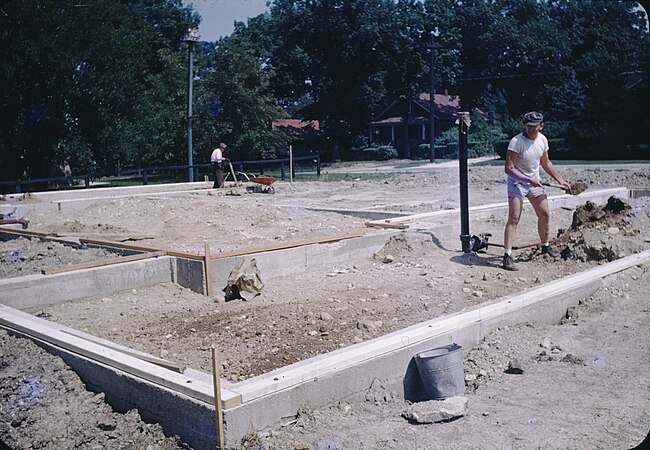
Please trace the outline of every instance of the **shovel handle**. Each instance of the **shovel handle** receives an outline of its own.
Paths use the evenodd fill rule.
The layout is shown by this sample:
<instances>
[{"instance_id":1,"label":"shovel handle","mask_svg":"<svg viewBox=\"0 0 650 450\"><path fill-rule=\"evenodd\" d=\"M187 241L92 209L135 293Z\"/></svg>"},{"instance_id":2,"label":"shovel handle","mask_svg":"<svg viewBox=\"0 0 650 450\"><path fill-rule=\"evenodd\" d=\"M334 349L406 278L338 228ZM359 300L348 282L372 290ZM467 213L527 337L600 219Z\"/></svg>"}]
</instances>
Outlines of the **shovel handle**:
<instances>
[{"instance_id":1,"label":"shovel handle","mask_svg":"<svg viewBox=\"0 0 650 450\"><path fill-rule=\"evenodd\" d=\"M564 186L555 184L552 184L548 182L542 182L542 185L549 187L558 188L566 191L566 189Z\"/></svg>"}]
</instances>

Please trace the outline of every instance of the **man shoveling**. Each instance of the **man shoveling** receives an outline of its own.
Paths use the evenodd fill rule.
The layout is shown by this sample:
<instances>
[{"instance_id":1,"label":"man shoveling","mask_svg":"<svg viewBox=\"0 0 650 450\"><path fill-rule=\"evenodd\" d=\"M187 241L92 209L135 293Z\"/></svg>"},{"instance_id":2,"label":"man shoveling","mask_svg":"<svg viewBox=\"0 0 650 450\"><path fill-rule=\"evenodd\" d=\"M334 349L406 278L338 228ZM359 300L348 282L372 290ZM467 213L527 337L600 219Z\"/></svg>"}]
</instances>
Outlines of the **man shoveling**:
<instances>
[{"instance_id":1,"label":"man shoveling","mask_svg":"<svg viewBox=\"0 0 650 450\"><path fill-rule=\"evenodd\" d=\"M508 209L508 218L504 233L504 245L503 268L507 270L518 270L512 257L512 250L515 239L517 227L523 210L524 196L528 199L538 218L538 231L542 247L542 253L555 258L560 254L549 245L549 223L550 215L548 202L539 171L540 165L566 192L571 192L571 186L561 177L548 157L548 139L540 132L544 128L543 115L535 111L524 114L524 131L511 139L506 156L505 171L507 175Z\"/></svg>"}]
</instances>

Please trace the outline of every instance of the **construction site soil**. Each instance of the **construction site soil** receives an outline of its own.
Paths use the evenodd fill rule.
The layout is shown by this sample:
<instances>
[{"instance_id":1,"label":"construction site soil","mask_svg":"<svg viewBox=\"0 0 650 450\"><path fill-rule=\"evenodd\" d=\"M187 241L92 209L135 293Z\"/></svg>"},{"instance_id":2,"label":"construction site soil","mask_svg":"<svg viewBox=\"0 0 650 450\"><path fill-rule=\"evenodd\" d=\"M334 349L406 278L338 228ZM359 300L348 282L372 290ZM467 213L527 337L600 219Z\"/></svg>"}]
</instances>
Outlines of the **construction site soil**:
<instances>
[{"instance_id":1,"label":"construction site soil","mask_svg":"<svg viewBox=\"0 0 650 450\"><path fill-rule=\"evenodd\" d=\"M462 253L457 220L451 222L452 232L438 235L434 228L414 226L395 233L373 257L334 266L324 265L305 273L266 279L262 294L250 301L225 301L221 291L210 298L171 283L31 310L36 315L209 373L211 345L219 345L222 376L232 383L320 354L374 338L440 316L460 311L650 248L650 198L612 199L599 205L586 201L575 208L559 208L552 211L551 234L563 256L554 260L533 245L514 252L519 272L508 272L500 268L502 249L493 245L478 253ZM412 425L400 415L408 405L377 383L368 391L365 402L343 403L312 412L308 405L283 427L255 432L234 448L286 449L575 448L630 448L639 443L650 429L650 385L646 374L650 359L647 266L639 266L607 279L606 286L573 310L562 325L525 324L498 330L465 355L465 367L469 412L463 419L444 424ZM275 183L275 194L249 194L244 187L106 198L56 212L34 209L28 215L30 230L52 233L73 243L24 238L0 242L1 277L23 276L40 270L116 257L116 253L76 244L78 237L135 242L141 246L200 254L208 243L213 253L357 233L388 233L364 226L368 219L318 209L389 211L411 214L459 208L458 168L413 173L393 173L372 181L353 174L343 181ZM26 341L0 333L0 439L12 448L172 448L182 444L161 434L157 427L141 423L135 413L105 417L109 409L99 394L84 396L64 364ZM610 187L649 188L650 168L558 167L567 182L585 182L591 191ZM470 206L506 201L503 168L492 166L472 166L469 173ZM502 242L505 212L470 220L472 233L492 233L491 242ZM527 205L517 235L517 246L537 242L536 216ZM512 358L527 362L523 376L503 373ZM67 440L56 430L67 429L76 437L78 427L87 430L80 440ZM24 400L24 389L39 390ZM548 188L550 196L563 194L558 189ZM79 406L63 407L78 398ZM22 201L39 203L29 195Z\"/></svg>"}]
</instances>

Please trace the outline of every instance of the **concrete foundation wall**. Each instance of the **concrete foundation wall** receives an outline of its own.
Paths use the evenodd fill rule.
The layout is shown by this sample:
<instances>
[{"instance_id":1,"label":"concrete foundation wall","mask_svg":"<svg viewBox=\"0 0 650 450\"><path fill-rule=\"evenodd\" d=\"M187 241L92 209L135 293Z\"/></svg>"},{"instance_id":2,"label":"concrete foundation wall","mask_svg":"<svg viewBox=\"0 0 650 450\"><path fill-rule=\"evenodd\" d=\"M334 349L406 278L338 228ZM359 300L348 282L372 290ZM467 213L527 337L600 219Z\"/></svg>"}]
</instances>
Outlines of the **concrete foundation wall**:
<instances>
[{"instance_id":1,"label":"concrete foundation wall","mask_svg":"<svg viewBox=\"0 0 650 450\"><path fill-rule=\"evenodd\" d=\"M0 303L18 309L26 309L65 302L94 296L107 295L117 291L136 288L141 288L172 281L172 257L159 257L149 259L49 275L37 274L14 278L0 279Z\"/></svg>"},{"instance_id":2,"label":"concrete foundation wall","mask_svg":"<svg viewBox=\"0 0 650 450\"><path fill-rule=\"evenodd\" d=\"M386 233L375 234L328 243L308 245L267 252L211 260L211 276L213 292L217 292L225 287L229 274L239 261L245 258L255 259L262 280L304 272L320 265L327 264L338 264L370 257L376 252L383 247L387 239L395 233L390 232ZM194 266L197 271L199 266Z\"/></svg>"}]
</instances>

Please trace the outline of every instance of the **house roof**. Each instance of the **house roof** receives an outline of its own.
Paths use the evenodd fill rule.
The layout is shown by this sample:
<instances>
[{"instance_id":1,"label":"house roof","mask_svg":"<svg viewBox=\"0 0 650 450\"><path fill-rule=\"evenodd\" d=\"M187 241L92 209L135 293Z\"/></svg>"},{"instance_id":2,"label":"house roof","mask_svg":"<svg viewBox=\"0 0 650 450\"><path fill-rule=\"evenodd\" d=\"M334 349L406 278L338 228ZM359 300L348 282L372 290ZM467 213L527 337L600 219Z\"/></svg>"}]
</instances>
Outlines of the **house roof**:
<instances>
[{"instance_id":1,"label":"house roof","mask_svg":"<svg viewBox=\"0 0 650 450\"><path fill-rule=\"evenodd\" d=\"M456 114L460 108L460 97L455 95L441 94L435 93L434 98L435 106L434 115L437 120L455 120ZM407 99L403 96L394 101L380 114L371 123L371 125L380 125L401 124L407 108ZM420 93L414 98L408 99L410 112L409 117L409 123L427 123L430 107L430 93Z\"/></svg>"},{"instance_id":2,"label":"house roof","mask_svg":"<svg viewBox=\"0 0 650 450\"><path fill-rule=\"evenodd\" d=\"M298 140L313 140L318 138L320 131L319 121L315 120L289 119L283 119L281 120L276 120L272 122L272 129L281 131L291 138Z\"/></svg>"}]
</instances>

